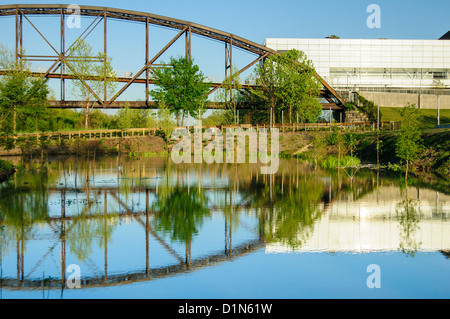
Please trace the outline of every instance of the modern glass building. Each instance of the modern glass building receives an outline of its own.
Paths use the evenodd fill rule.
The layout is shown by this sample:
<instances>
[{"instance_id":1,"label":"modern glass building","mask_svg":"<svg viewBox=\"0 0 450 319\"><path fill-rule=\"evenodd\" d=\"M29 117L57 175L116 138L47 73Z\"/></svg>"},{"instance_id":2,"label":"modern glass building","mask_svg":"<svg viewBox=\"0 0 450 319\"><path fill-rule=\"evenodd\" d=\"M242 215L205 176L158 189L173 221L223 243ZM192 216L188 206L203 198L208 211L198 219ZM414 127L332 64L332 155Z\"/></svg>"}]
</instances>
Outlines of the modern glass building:
<instances>
[{"instance_id":1,"label":"modern glass building","mask_svg":"<svg viewBox=\"0 0 450 319\"><path fill-rule=\"evenodd\" d=\"M439 90L440 94L450 94L450 41L444 37L439 40L403 40L381 39L368 40L362 39L334 39L330 38L318 39L297 39L269 38L265 40L265 46L281 52L293 49L304 51L307 56L313 63L317 71L332 87L341 92L352 91L392 92L416 94L421 93L437 94L434 91Z\"/></svg>"}]
</instances>

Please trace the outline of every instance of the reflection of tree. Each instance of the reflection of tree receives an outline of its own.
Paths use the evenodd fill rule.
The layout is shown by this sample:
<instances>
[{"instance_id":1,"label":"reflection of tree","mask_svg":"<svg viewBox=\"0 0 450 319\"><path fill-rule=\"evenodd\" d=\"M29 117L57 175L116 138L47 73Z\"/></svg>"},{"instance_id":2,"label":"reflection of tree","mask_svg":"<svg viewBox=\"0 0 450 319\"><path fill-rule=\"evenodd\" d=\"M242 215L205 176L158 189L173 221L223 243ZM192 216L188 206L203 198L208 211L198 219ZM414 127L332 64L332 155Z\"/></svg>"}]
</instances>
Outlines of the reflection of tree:
<instances>
[{"instance_id":1,"label":"reflection of tree","mask_svg":"<svg viewBox=\"0 0 450 319\"><path fill-rule=\"evenodd\" d=\"M105 240L110 241L114 229L118 223L116 217L111 213L109 213L105 216L96 216L95 218L91 218L83 214L83 215L73 218L73 222L70 227L70 231L67 232L66 239L72 253L80 260L84 260L91 255L93 247L103 247L105 244ZM97 246L93 239L98 239Z\"/></svg>"},{"instance_id":2,"label":"reflection of tree","mask_svg":"<svg viewBox=\"0 0 450 319\"><path fill-rule=\"evenodd\" d=\"M419 249L421 243L417 243L415 237L416 232L420 229L419 224L422 214L420 208L420 202L411 198L412 199L406 199L397 205L396 209L397 215L399 219L400 229L400 250L404 253L410 256L414 257L415 252Z\"/></svg>"},{"instance_id":3,"label":"reflection of tree","mask_svg":"<svg viewBox=\"0 0 450 319\"><path fill-rule=\"evenodd\" d=\"M321 215L319 204L323 195L323 185L314 178L305 178L298 186L292 185L283 185L274 182L272 186L257 187L253 189L258 193L253 196L253 207L265 207L261 212L260 220L261 224L260 226L266 241L270 243L278 242L289 246L295 249L303 245L313 232L315 222ZM270 195L270 187L272 187L272 198Z\"/></svg>"},{"instance_id":4,"label":"reflection of tree","mask_svg":"<svg viewBox=\"0 0 450 319\"><path fill-rule=\"evenodd\" d=\"M39 174L28 174L24 176L19 175L15 186L13 181L6 182L1 184L0 193L0 218L1 224L8 225L4 229L2 239L3 243L15 240L20 241L23 245L26 240L32 237L33 225L36 223L45 221L48 216L48 195L46 189L48 178L46 172Z\"/></svg>"},{"instance_id":5,"label":"reflection of tree","mask_svg":"<svg viewBox=\"0 0 450 319\"><path fill-rule=\"evenodd\" d=\"M164 199L159 199L154 205L154 210L158 211L155 221L157 230L170 233L172 240L190 243L192 239L198 232L199 227L203 224L204 219L210 216L210 210L206 207L207 203L207 198L195 188L189 190L185 188L175 187L170 193L166 195Z\"/></svg>"}]
</instances>

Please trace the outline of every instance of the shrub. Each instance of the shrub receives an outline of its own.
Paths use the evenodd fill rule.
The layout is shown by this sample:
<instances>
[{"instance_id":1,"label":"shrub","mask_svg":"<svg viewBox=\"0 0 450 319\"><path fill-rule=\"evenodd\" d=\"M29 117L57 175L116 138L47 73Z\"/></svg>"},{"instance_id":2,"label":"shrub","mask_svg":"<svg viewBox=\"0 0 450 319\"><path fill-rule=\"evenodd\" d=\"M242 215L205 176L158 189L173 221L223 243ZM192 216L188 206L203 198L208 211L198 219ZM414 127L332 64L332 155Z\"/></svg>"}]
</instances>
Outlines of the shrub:
<instances>
[{"instance_id":1,"label":"shrub","mask_svg":"<svg viewBox=\"0 0 450 319\"><path fill-rule=\"evenodd\" d=\"M377 122L377 118L378 106L372 101L370 101L358 94L358 100L363 104L359 108L361 112L362 112L368 116L369 121L373 122ZM382 115L380 111L380 116L379 120L381 121Z\"/></svg>"},{"instance_id":2,"label":"shrub","mask_svg":"<svg viewBox=\"0 0 450 319\"><path fill-rule=\"evenodd\" d=\"M8 172L14 169L14 166L10 161L0 160L0 173L4 172Z\"/></svg>"}]
</instances>

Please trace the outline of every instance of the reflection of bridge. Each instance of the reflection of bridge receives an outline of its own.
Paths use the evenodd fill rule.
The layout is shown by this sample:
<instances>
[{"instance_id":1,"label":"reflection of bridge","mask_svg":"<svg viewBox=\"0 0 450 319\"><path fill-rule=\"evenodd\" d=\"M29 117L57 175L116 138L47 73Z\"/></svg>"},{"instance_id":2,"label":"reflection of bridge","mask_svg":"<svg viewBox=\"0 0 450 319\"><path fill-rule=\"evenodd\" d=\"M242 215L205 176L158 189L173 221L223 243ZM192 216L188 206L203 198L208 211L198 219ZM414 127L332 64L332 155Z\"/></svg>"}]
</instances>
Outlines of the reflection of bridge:
<instances>
[{"instance_id":1,"label":"reflection of bridge","mask_svg":"<svg viewBox=\"0 0 450 319\"><path fill-rule=\"evenodd\" d=\"M279 53L266 47L232 34L190 22L141 12L101 7L85 6L79 6L76 15L94 17L93 21L84 31L78 39L84 39L103 22L103 50L104 58L93 57L100 63L106 63L106 58L108 46L107 36L108 30L108 19L136 22L145 25L145 32L142 39L145 43L145 62L141 69L133 73L132 77L119 77L114 80L126 84L109 99L105 83L103 93L94 92L85 80L84 85L92 94L100 107L117 107L124 104L116 99L134 83L145 83L145 92L149 92L149 85L153 83L152 76L153 68L162 66L156 63L161 56L181 37L185 36L185 55L191 58L191 38L192 34L224 43L225 47L225 79L230 74L233 63L233 49L236 48L257 56L254 60L239 70L236 75L241 74L271 55ZM52 107L82 107L78 101L65 101L65 80L72 79L76 71L70 61L70 51L74 45L67 46L65 32L65 18L74 13L74 9L66 5L1 5L0 10L0 16L15 16L15 52L17 61L47 61L53 64L45 71L33 73L33 75L48 78L56 78L60 80L61 93L60 100L52 103ZM55 55L29 55L23 54L23 25L26 20L31 26L53 51ZM49 41L30 19L31 15L48 15L60 17L60 41L59 46L53 45ZM153 58L149 54L149 25L159 26L179 31ZM321 95L327 102L323 104L325 109L342 109L344 101L336 91L317 74L317 79L321 82L323 87ZM134 102L136 108L147 108L152 106L147 93L145 101L140 103ZM222 83L212 83L209 95L222 87ZM243 89L250 88L251 84L245 84ZM107 75L102 79L106 84Z\"/></svg>"},{"instance_id":2,"label":"reflection of bridge","mask_svg":"<svg viewBox=\"0 0 450 319\"><path fill-rule=\"evenodd\" d=\"M153 229L150 219L155 217L159 213L151 211L150 194L157 193L157 189L150 187L142 188L134 188L129 195L140 191L145 193L145 211L134 211L121 198L118 188L85 186L81 188L68 188L60 187L46 188L49 196L59 195L61 211L55 216L49 216L45 218L45 223L53 232L53 243L46 252L29 270L25 271L24 262L24 234L20 235L17 244L17 278L5 277L0 279L2 288L19 289L38 289L43 287L50 288L58 288L65 287L67 278L66 269L66 254L67 238L77 224L82 220L86 221L95 220L106 223L103 241L105 247L104 258L105 266L103 274L89 275L81 274L81 288L104 286L152 280L193 271L244 256L264 246L264 240L262 236L233 244L231 229L232 221L225 218L224 224L225 234L225 249L211 252L191 259L191 241L186 242L184 258ZM129 218L138 222L145 231L145 268L127 272L108 274L108 245L107 218ZM51 256L53 249L60 245L61 278L36 278L36 273L41 264ZM150 267L149 240L151 236L171 256L178 261L178 263L155 267ZM73 216L67 210L67 198L68 194L86 194L87 200L81 213ZM104 213L99 212L91 213L98 200L104 198L103 205ZM120 207L122 211L111 214L107 212L111 199L117 203L112 207ZM242 207L230 203L227 208L231 211ZM209 211L222 211L213 207ZM88 264L88 268L92 268L93 264ZM35 221L39 223L43 221Z\"/></svg>"},{"instance_id":3,"label":"reflection of bridge","mask_svg":"<svg viewBox=\"0 0 450 319\"><path fill-rule=\"evenodd\" d=\"M59 179L40 189L46 193L44 201L48 206L48 212L45 217L33 221L33 226L26 229L44 229L43 233L37 233L35 238L32 231L31 238L19 228L11 240L11 251L7 256L3 253L3 265L9 265L9 272L3 271L2 287L9 289L40 289L44 288L61 289L68 279L67 266L73 263L73 245L77 242L100 240L102 247L93 258L82 259L75 255L75 263L82 264L81 284L83 288L117 285L142 281L149 281L194 271L245 256L266 246L260 218L251 214L250 223L246 223L241 217L236 221L238 211L252 211L254 207L249 200L238 195L245 193L243 188L227 179L222 180L216 176L228 176L223 170L216 171L212 168L211 178L202 178L199 170L192 171L200 173L189 180L190 173L178 183L178 172L185 172L182 166L180 170L165 177L158 169L150 170L141 178L137 172L133 175L136 166L123 165L123 177L119 177L116 168L116 160L109 160L99 167L78 168L72 163L64 167L64 162L58 162ZM208 237L208 248L198 254L198 244L202 245L202 235L195 239L195 245L188 242L170 243L164 233L155 228L155 221L159 216L152 203L158 194L162 194L167 185L173 185L172 182L188 191L195 192L198 186L204 193L214 195L215 201L207 206L212 216L221 216L215 223L216 235ZM124 237L112 237L113 231L109 230L108 225L111 220L136 227L138 235L128 235L124 238L126 246L137 246L136 255L123 265L115 264L115 253L119 254L119 259L125 259L127 254L114 245ZM84 224L99 225L99 229L94 238L73 238L74 234L78 234L78 226ZM47 270L53 254L59 248L58 273L49 279L39 277L43 268L48 276ZM34 184L27 181L17 194L21 198L33 191ZM34 259L25 252L31 252L28 246L30 242L43 240L40 249L33 251ZM258 205L259 210L271 210L276 197L271 194L271 201ZM296 181L291 173L285 180L282 173L281 183L293 187ZM275 184L275 176L270 177L260 177L272 189ZM324 203L332 199L328 186L324 191ZM164 252L161 263L159 254L152 255L154 251ZM17 275L11 270L17 259ZM49 167L49 176L52 176L53 167ZM130 203L139 199L139 204L135 205ZM16 248L17 258L13 256Z\"/></svg>"}]
</instances>

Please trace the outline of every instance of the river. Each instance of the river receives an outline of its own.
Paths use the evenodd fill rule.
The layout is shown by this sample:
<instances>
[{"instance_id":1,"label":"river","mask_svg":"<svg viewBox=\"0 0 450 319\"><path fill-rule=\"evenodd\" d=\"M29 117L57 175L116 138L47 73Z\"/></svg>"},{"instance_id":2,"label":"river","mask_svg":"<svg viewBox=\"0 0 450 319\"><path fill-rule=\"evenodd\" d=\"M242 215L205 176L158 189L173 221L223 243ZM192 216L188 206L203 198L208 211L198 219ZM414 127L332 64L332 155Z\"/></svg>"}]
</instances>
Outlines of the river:
<instances>
[{"instance_id":1,"label":"river","mask_svg":"<svg viewBox=\"0 0 450 319\"><path fill-rule=\"evenodd\" d=\"M23 163L11 180L0 185L0 205L1 299L46 298L274 298L450 298L450 195L413 181L405 186L401 175L371 170L351 168L330 171L314 170L308 165L295 159L281 160L277 175L261 175L258 164L175 164L170 159L161 157L104 157L93 159L70 157L51 158L44 167L37 161Z\"/></svg>"}]
</instances>

